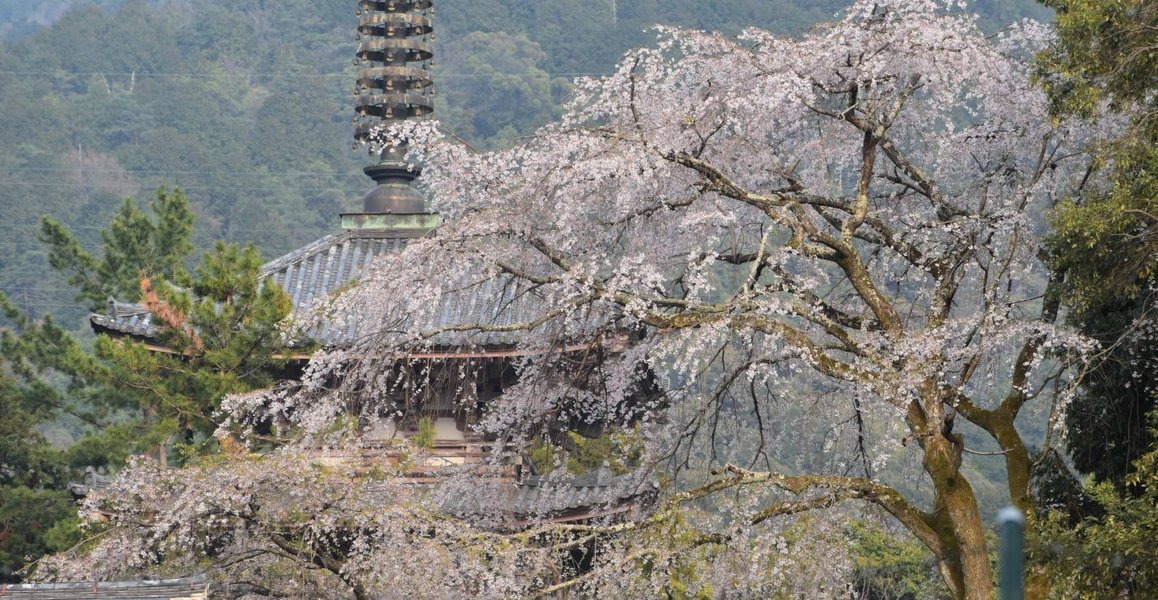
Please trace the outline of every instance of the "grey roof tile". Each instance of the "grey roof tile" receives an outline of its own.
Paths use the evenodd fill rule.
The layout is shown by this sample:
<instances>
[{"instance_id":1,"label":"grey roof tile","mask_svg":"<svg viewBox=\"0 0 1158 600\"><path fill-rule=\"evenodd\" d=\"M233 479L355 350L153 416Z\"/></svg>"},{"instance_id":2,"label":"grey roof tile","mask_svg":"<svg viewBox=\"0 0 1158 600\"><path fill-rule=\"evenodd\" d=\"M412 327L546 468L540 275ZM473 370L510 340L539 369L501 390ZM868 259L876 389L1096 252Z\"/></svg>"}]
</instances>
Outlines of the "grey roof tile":
<instances>
[{"instance_id":1,"label":"grey roof tile","mask_svg":"<svg viewBox=\"0 0 1158 600\"><path fill-rule=\"evenodd\" d=\"M324 300L350 282L366 275L376 257L386 253L398 252L417 236L415 232L392 230L349 230L330 235L262 265L262 276L282 287L291 298L293 311L300 314L319 301ZM478 283L453 281L439 311L426 323L419 324L423 330L432 330L448 325L475 323L509 325L525 318L537 303L528 289L508 282L489 280ZM90 314L90 322L96 330L124 334L145 339L154 338L155 330L151 314L144 306L110 299L106 312ZM518 340L519 334L512 332L467 332L446 332L430 340L435 346L511 346ZM324 326L306 333L310 338L325 345L340 345L354 340L361 333L352 325L344 329Z\"/></svg>"},{"instance_id":2,"label":"grey roof tile","mask_svg":"<svg viewBox=\"0 0 1158 600\"><path fill-rule=\"evenodd\" d=\"M559 475L531 476L518 483L509 484L504 493L502 487L474 497L461 494L444 498L442 509L455 515L484 514L498 512L507 513L521 519L534 519L538 517L557 517L578 512L598 512L600 508L613 508L635 503L642 505L650 504L659 492L656 484L648 479L641 479L638 472L615 476L604 468L579 476Z\"/></svg>"},{"instance_id":3,"label":"grey roof tile","mask_svg":"<svg viewBox=\"0 0 1158 600\"><path fill-rule=\"evenodd\" d=\"M177 579L81 583L49 583L0 585L0 599L27 600L95 600L118 599L151 600L203 600L209 598L209 588L204 575Z\"/></svg>"}]
</instances>

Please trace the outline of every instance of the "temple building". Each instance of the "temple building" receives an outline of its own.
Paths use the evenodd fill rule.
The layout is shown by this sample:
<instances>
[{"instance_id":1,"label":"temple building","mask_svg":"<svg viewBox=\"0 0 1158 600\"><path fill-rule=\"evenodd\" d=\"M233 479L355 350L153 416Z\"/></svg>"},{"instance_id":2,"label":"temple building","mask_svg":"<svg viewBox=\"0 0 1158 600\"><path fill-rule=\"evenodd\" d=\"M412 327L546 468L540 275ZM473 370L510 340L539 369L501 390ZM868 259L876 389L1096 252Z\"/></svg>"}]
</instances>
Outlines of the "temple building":
<instances>
[{"instance_id":1,"label":"temple building","mask_svg":"<svg viewBox=\"0 0 1158 600\"><path fill-rule=\"evenodd\" d=\"M419 484L434 481L440 470L474 464L496 454L493 439L486 439L471 429L485 411L486 403L518 379L513 364L518 356L516 332L443 333L433 340L433 349L400 362L397 368L443 369L448 373L457 372L455 361L471 361L480 401L474 406L457 406L450 398L451 388L464 383L446 376L442 395L438 384L423 389L421 398L397 398L401 418L383 416L379 421L361 423L361 458L397 465L404 461L396 443L417 436L422 428L434 441L420 462L406 457L407 478ZM362 211L340 215L342 230L265 263L261 275L266 283L281 286L292 300L293 313L301 314L370 273L378 256L398 251L417 238L436 235L442 216L429 210L424 196L412 186L422 169L405 161L406 148L392 148L363 170L377 185L364 197ZM428 117L433 111L433 0L359 0L357 64L362 67L357 77L354 100L355 146L367 142L374 128L380 124ZM554 489L514 452L496 475L511 481L509 511L515 523L529 521L532 515L558 521L575 521L636 511L649 503L656 493L652 486L623 493L603 493L623 485L606 470L572 478L550 478ZM431 328L467 323L509 324L521 319L516 291L493 284L470 287L469 291L446 295ZM95 332L157 345L153 316L145 306L110 299L106 312L89 316ZM309 332L310 342L338 348L359 336L357 329L324 325ZM319 461L354 460L354 456L327 455ZM310 355L292 356L300 369ZM73 492L83 495L86 485L81 481ZM448 510L465 510L468 501Z\"/></svg>"},{"instance_id":2,"label":"temple building","mask_svg":"<svg viewBox=\"0 0 1158 600\"><path fill-rule=\"evenodd\" d=\"M459 496L443 504L443 511L463 516L487 512L507 515L499 528L512 531L537 523L632 519L651 507L658 492L654 484L614 475L605 468L578 476L536 474L523 456L500 448L473 429L490 401L518 380L514 362L520 357L515 332L440 333L428 351L399 361L395 368L443 369L447 374L443 385L425 386L420 397L395 399L399 412L360 424L357 448L344 451L319 451L317 462L387 466L402 474L390 483L425 485L437 483L442 473L477 464L507 493L487 494L485 499ZM411 185L422 171L405 161L405 148L394 148L363 170L377 184L363 199L362 211L340 215L341 230L265 263L260 274L266 285L279 285L292 300L292 318L353 285L375 269L375 258L400 250L415 239L437 234L442 216L429 210L424 196ZM358 64L362 66L357 78L354 103L355 147L367 141L375 125L427 117L433 112L433 0L358 0ZM205 576L169 580L8 585L0 588L0 599L149 598L163 600L197 600L214 594ZM494 283L445 296L432 328L463 323L511 324L522 317L516 292ZM94 332L144 344L155 351L172 352L160 342L153 313L143 305L109 298L106 311L89 315ZM357 338L359 330L323 324L308 333L310 344L339 348ZM479 400L474 406L461 407L451 400L455 372L472 371ZM83 480L69 485L78 500L109 483L109 477L89 468ZM405 442L421 433L429 440L419 459L408 453ZM299 374L311 356L305 352L288 358ZM455 361L471 361L471 369L459 370ZM480 463L496 456L506 457L498 463Z\"/></svg>"}]
</instances>

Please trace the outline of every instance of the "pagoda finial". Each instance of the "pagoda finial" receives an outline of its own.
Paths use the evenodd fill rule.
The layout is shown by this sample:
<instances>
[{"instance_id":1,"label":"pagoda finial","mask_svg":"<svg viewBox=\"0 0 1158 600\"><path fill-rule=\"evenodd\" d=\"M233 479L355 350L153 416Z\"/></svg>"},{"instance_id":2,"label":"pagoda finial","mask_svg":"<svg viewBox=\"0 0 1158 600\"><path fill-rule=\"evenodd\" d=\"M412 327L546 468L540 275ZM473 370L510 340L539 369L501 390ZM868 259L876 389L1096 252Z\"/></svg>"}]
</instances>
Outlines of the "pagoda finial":
<instances>
[{"instance_id":1,"label":"pagoda finial","mask_svg":"<svg viewBox=\"0 0 1158 600\"><path fill-rule=\"evenodd\" d=\"M357 14L359 18L358 34L359 44L355 65L366 65L359 73L355 91L355 140L368 144L373 127L381 124L423 117L433 112L433 82L429 68L433 63L433 0L360 0ZM424 198L410 184L420 171L405 161L406 147L393 147L381 153L380 163L365 167L364 172L378 183L378 187L365 197L365 213L421 213L425 211Z\"/></svg>"}]
</instances>

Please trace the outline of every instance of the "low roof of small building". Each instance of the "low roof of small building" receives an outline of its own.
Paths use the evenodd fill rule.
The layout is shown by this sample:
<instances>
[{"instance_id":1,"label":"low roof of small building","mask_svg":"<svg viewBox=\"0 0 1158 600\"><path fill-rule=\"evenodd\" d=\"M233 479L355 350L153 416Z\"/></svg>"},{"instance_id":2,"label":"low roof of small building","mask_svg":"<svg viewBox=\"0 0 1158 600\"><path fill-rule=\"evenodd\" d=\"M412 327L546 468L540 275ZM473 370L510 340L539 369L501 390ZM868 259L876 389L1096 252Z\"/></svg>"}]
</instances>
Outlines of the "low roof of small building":
<instances>
[{"instance_id":1,"label":"low roof of small building","mask_svg":"<svg viewBox=\"0 0 1158 600\"><path fill-rule=\"evenodd\" d=\"M209 585L204 575L175 579L102 582L11 584L0 584L0 599L27 600L97 600L120 599L147 600L205 600L209 598Z\"/></svg>"},{"instance_id":2,"label":"low roof of small building","mask_svg":"<svg viewBox=\"0 0 1158 600\"><path fill-rule=\"evenodd\" d=\"M607 468L601 468L580 475L558 474L528 476L517 483L502 485L485 493L450 495L441 502L441 509L457 516L506 514L510 522L506 526L516 529L540 522L573 522L608 517L631 511L651 510L659 490L656 482L639 471L614 476Z\"/></svg>"}]
</instances>

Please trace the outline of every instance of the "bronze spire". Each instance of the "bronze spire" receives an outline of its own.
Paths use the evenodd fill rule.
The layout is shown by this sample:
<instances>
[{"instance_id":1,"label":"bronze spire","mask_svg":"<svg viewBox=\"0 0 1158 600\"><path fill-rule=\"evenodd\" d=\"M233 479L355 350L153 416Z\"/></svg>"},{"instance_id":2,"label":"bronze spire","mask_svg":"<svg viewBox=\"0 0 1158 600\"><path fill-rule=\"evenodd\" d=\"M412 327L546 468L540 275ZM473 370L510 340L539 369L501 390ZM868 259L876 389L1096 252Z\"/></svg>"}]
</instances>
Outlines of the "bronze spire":
<instances>
[{"instance_id":1,"label":"bronze spire","mask_svg":"<svg viewBox=\"0 0 1158 600\"><path fill-rule=\"evenodd\" d=\"M359 73L355 91L355 140L367 143L372 128L380 124L426 116L433 112L433 83L429 69L433 62L433 0L359 0L358 50L355 65L365 66ZM421 171L405 161L406 148L393 148L381 154L380 163L365 167L364 172L379 184L364 199L364 212L368 214L415 214L426 212L423 196L410 185Z\"/></svg>"}]
</instances>

